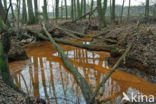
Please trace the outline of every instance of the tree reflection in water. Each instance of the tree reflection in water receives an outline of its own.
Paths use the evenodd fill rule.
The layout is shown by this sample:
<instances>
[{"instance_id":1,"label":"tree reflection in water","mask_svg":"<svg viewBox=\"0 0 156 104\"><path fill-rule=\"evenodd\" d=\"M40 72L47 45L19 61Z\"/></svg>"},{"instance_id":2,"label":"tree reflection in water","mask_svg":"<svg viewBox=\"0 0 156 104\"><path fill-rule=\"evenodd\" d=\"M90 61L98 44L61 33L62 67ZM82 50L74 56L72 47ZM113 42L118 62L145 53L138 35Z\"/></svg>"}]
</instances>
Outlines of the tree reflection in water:
<instances>
[{"instance_id":1,"label":"tree reflection in water","mask_svg":"<svg viewBox=\"0 0 156 104\"><path fill-rule=\"evenodd\" d=\"M49 57L49 52L44 51L44 49L40 50L45 52L46 53L38 56L36 56L35 53L31 55L30 61L25 61L26 64L24 68L13 75L14 77L15 83L23 90L29 94L32 95L44 98L45 99L50 103L55 104L69 104L76 103L85 104L85 102L79 87L73 77L71 73L65 68L60 56L59 56L58 52L53 52ZM108 53L100 52L96 52L88 51L84 49L76 48L72 47L71 49L65 51L65 54L69 57L71 61L79 72L83 75L86 80L90 85L92 89L95 89L105 75L109 70L110 69L108 65L106 60L105 60L109 55ZM147 92L147 88L142 90L141 86L133 85L137 83L141 85L142 84L141 79L136 78L133 76L127 73L117 70L107 82L106 81L105 87L105 91L103 97L100 99L108 100L113 99L108 103L115 104L119 104L121 100L122 96L122 92L141 91L145 91L146 94ZM156 88L156 86L152 84L150 85L147 81L144 85L149 87ZM134 78L130 79L126 77L134 77ZM151 92L155 91L154 93L156 92L155 88ZM11 67L12 71L15 67ZM18 65L18 62L13 63ZM10 66L12 65L11 63Z\"/></svg>"}]
</instances>

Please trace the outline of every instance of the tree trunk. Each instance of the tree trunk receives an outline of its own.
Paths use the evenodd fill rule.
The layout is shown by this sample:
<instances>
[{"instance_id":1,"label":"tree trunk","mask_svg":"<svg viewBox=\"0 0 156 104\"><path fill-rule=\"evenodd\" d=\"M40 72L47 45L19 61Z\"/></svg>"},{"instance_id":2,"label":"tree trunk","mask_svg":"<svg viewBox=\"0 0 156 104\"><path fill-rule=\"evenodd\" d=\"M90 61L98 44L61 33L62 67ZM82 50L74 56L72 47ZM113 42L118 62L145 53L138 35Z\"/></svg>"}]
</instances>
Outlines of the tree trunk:
<instances>
[{"instance_id":1,"label":"tree trunk","mask_svg":"<svg viewBox=\"0 0 156 104\"><path fill-rule=\"evenodd\" d=\"M106 21L106 17L107 5L107 0L104 0L103 9L103 14L104 26L105 28L107 26Z\"/></svg>"},{"instance_id":2,"label":"tree trunk","mask_svg":"<svg viewBox=\"0 0 156 104\"><path fill-rule=\"evenodd\" d=\"M59 0L56 0L55 12L56 16L56 21L59 17Z\"/></svg>"},{"instance_id":3,"label":"tree trunk","mask_svg":"<svg viewBox=\"0 0 156 104\"><path fill-rule=\"evenodd\" d=\"M82 0L84 1L84 14L86 14L86 0Z\"/></svg>"},{"instance_id":4,"label":"tree trunk","mask_svg":"<svg viewBox=\"0 0 156 104\"><path fill-rule=\"evenodd\" d=\"M6 15L6 10L4 8L2 4L2 1L0 0L0 17L4 22L5 24L7 21L6 17L7 13Z\"/></svg>"},{"instance_id":5,"label":"tree trunk","mask_svg":"<svg viewBox=\"0 0 156 104\"><path fill-rule=\"evenodd\" d=\"M115 0L112 0L112 4L111 13L111 19L113 23L115 20Z\"/></svg>"},{"instance_id":6,"label":"tree trunk","mask_svg":"<svg viewBox=\"0 0 156 104\"><path fill-rule=\"evenodd\" d=\"M80 87L84 97L87 103L88 104L89 104L90 98L92 94L92 90L90 88L88 84L84 78L78 71L76 68L75 70L75 68L68 58L64 53L63 49L57 44L51 35L52 34L49 34L45 27L43 27L44 31L48 37L49 37L50 41L58 51L61 56L62 59L66 67L73 75L75 79Z\"/></svg>"},{"instance_id":7,"label":"tree trunk","mask_svg":"<svg viewBox=\"0 0 156 104\"><path fill-rule=\"evenodd\" d=\"M33 11L32 0L27 0L28 9L28 13L29 17L28 24L34 24L35 22L35 17Z\"/></svg>"},{"instance_id":8,"label":"tree trunk","mask_svg":"<svg viewBox=\"0 0 156 104\"><path fill-rule=\"evenodd\" d=\"M112 10L112 0L110 0L110 18L111 16L112 12L111 14Z\"/></svg>"},{"instance_id":9,"label":"tree trunk","mask_svg":"<svg viewBox=\"0 0 156 104\"><path fill-rule=\"evenodd\" d=\"M67 0L65 0L65 6L66 16L66 20L68 17L68 9L67 4Z\"/></svg>"},{"instance_id":10,"label":"tree trunk","mask_svg":"<svg viewBox=\"0 0 156 104\"><path fill-rule=\"evenodd\" d=\"M81 14L80 6L80 2L81 1L77 0L77 10L78 18L79 18Z\"/></svg>"},{"instance_id":11,"label":"tree trunk","mask_svg":"<svg viewBox=\"0 0 156 104\"><path fill-rule=\"evenodd\" d=\"M27 13L26 4L25 0L23 0L23 4L22 15L22 22L23 24L27 23Z\"/></svg>"},{"instance_id":12,"label":"tree trunk","mask_svg":"<svg viewBox=\"0 0 156 104\"><path fill-rule=\"evenodd\" d=\"M83 14L83 10L84 4L83 0L81 0L81 17Z\"/></svg>"},{"instance_id":13,"label":"tree trunk","mask_svg":"<svg viewBox=\"0 0 156 104\"><path fill-rule=\"evenodd\" d=\"M134 43L130 43L125 51L122 55L118 60L115 65L114 64L111 70L110 70L102 80L100 84L99 83L91 99L95 100L94 99L97 95L101 88L102 88L102 89L100 93L101 96L103 96L103 94L105 87L104 88L106 81L109 79L107 78L111 78L110 77L119 65L120 64L122 60L124 60L127 54L130 50L133 44ZM92 101L93 100L91 100L91 101Z\"/></svg>"},{"instance_id":14,"label":"tree trunk","mask_svg":"<svg viewBox=\"0 0 156 104\"><path fill-rule=\"evenodd\" d=\"M61 2L61 19L63 19L63 0Z\"/></svg>"},{"instance_id":15,"label":"tree trunk","mask_svg":"<svg viewBox=\"0 0 156 104\"><path fill-rule=\"evenodd\" d=\"M103 12L101 2L102 4L101 0L97 0L97 3L98 7L97 5L98 17L100 27L104 27L104 23Z\"/></svg>"},{"instance_id":16,"label":"tree trunk","mask_svg":"<svg viewBox=\"0 0 156 104\"><path fill-rule=\"evenodd\" d=\"M9 0L11 8L12 15L12 19L15 18L13 7L12 2L12 0Z\"/></svg>"},{"instance_id":17,"label":"tree trunk","mask_svg":"<svg viewBox=\"0 0 156 104\"><path fill-rule=\"evenodd\" d=\"M131 1L132 0L129 0L128 12L127 19L128 20L129 20L130 14Z\"/></svg>"},{"instance_id":18,"label":"tree trunk","mask_svg":"<svg viewBox=\"0 0 156 104\"><path fill-rule=\"evenodd\" d=\"M4 8L6 11L7 9L7 0L3 0Z\"/></svg>"},{"instance_id":19,"label":"tree trunk","mask_svg":"<svg viewBox=\"0 0 156 104\"><path fill-rule=\"evenodd\" d=\"M71 19L74 20L74 0L71 0Z\"/></svg>"},{"instance_id":20,"label":"tree trunk","mask_svg":"<svg viewBox=\"0 0 156 104\"><path fill-rule=\"evenodd\" d=\"M38 1L36 0L34 0L34 5L35 15L35 19L38 24L39 19L38 6Z\"/></svg>"},{"instance_id":21,"label":"tree trunk","mask_svg":"<svg viewBox=\"0 0 156 104\"><path fill-rule=\"evenodd\" d=\"M120 18L120 23L122 23L123 16L123 12L125 0L123 0L122 8Z\"/></svg>"},{"instance_id":22,"label":"tree trunk","mask_svg":"<svg viewBox=\"0 0 156 104\"><path fill-rule=\"evenodd\" d=\"M145 18L148 19L149 15L149 0L146 0L145 13Z\"/></svg>"},{"instance_id":23,"label":"tree trunk","mask_svg":"<svg viewBox=\"0 0 156 104\"><path fill-rule=\"evenodd\" d=\"M43 12L43 16L45 21L48 21L48 17L47 6L47 0L44 0Z\"/></svg>"},{"instance_id":24,"label":"tree trunk","mask_svg":"<svg viewBox=\"0 0 156 104\"><path fill-rule=\"evenodd\" d=\"M91 3L91 9L90 7L91 13L93 12L94 0L92 0ZM89 15L89 21L91 19L91 15Z\"/></svg>"},{"instance_id":25,"label":"tree trunk","mask_svg":"<svg viewBox=\"0 0 156 104\"><path fill-rule=\"evenodd\" d=\"M76 22L81 19L87 16L87 15L92 16L97 9L97 6L94 10L90 11L82 16L81 16L77 18L73 21L71 22Z\"/></svg>"}]
</instances>

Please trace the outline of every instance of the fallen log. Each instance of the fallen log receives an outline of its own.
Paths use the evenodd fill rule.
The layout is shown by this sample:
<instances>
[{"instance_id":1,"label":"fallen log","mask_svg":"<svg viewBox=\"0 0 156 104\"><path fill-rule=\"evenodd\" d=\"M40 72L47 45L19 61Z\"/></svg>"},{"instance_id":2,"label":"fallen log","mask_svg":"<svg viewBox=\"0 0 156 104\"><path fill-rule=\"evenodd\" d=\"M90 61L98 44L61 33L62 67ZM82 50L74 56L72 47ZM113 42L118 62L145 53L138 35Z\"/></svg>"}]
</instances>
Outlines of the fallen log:
<instances>
[{"instance_id":1,"label":"fallen log","mask_svg":"<svg viewBox=\"0 0 156 104\"><path fill-rule=\"evenodd\" d=\"M86 49L88 50L99 51L105 51L110 52L111 50L114 46L115 45L107 45L105 44L101 45L89 44L85 44L76 42L72 42L67 40L63 40L55 38L55 41L60 43L73 46Z\"/></svg>"},{"instance_id":2,"label":"fallen log","mask_svg":"<svg viewBox=\"0 0 156 104\"><path fill-rule=\"evenodd\" d=\"M92 16L91 15L97 10L97 6L94 10L90 11L82 16L72 21L73 23L76 22L81 19L86 17L88 15Z\"/></svg>"},{"instance_id":3,"label":"fallen log","mask_svg":"<svg viewBox=\"0 0 156 104\"><path fill-rule=\"evenodd\" d=\"M67 35L73 38L81 40L85 40L77 36L72 33L71 33L60 27L55 27L55 28L60 30Z\"/></svg>"},{"instance_id":4,"label":"fallen log","mask_svg":"<svg viewBox=\"0 0 156 104\"><path fill-rule=\"evenodd\" d=\"M120 64L122 60L124 60L127 54L130 50L133 44L134 43L130 43L128 46L128 47L122 55L118 60L114 66L112 68L106 75L102 80L100 84L98 86L94 92L92 97L91 98L90 102L92 102L92 99L93 101L102 87L102 89L100 93L101 97L102 96L105 88L105 83L110 77L119 65Z\"/></svg>"},{"instance_id":5,"label":"fallen log","mask_svg":"<svg viewBox=\"0 0 156 104\"><path fill-rule=\"evenodd\" d=\"M109 52L113 49L115 45L107 45L105 44L101 45L89 44L85 44L77 42L67 41L69 40L64 40L56 38L53 39L56 41L56 42L64 44L73 46L86 49L88 50L99 51L105 51ZM49 38L48 38L41 33L31 30L30 31L39 37L45 40L49 41Z\"/></svg>"},{"instance_id":6,"label":"fallen log","mask_svg":"<svg viewBox=\"0 0 156 104\"><path fill-rule=\"evenodd\" d=\"M89 104L90 98L92 94L92 90L90 88L88 84L84 78L72 64L68 58L64 53L63 49L56 43L54 39L48 31L46 30L45 25L43 25L43 29L46 34L48 37L50 41L58 51L61 56L62 59L66 67L73 75L75 79L80 87L84 97L87 103L88 104Z\"/></svg>"},{"instance_id":7,"label":"fallen log","mask_svg":"<svg viewBox=\"0 0 156 104\"><path fill-rule=\"evenodd\" d=\"M92 36L82 33L77 32L67 29L56 26L55 28L60 30L65 31L70 33L75 34L82 37L92 37Z\"/></svg>"}]
</instances>

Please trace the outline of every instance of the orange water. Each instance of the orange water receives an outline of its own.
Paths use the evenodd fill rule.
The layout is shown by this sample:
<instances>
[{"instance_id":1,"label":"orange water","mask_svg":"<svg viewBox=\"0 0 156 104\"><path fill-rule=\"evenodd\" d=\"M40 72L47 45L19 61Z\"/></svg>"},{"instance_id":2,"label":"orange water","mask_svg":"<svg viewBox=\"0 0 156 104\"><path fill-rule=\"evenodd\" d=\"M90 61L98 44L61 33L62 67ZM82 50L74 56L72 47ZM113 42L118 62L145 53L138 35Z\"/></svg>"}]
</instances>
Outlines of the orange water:
<instances>
[{"instance_id":1,"label":"orange water","mask_svg":"<svg viewBox=\"0 0 156 104\"><path fill-rule=\"evenodd\" d=\"M30 59L25 61L18 61L10 63L10 68L16 84L23 90L30 95L38 96L45 99L52 104L71 104L80 102L80 104L85 104L84 100L79 87L73 77L71 73L66 69L60 56L56 50L51 44L47 42L41 43L36 43L26 46L25 49ZM111 68L107 63L106 58L110 54L106 52L100 52L88 51L84 49L74 47L65 45L60 45L64 50L66 54L70 59L70 60L78 71L82 74L89 84L94 90L104 76ZM150 83L143 79L127 73L120 70L116 70L105 84L105 91L102 99L112 99L109 104L120 104L122 97L122 92L128 93L132 92L136 93L140 93L148 95L152 95L156 96L156 84Z\"/></svg>"}]
</instances>

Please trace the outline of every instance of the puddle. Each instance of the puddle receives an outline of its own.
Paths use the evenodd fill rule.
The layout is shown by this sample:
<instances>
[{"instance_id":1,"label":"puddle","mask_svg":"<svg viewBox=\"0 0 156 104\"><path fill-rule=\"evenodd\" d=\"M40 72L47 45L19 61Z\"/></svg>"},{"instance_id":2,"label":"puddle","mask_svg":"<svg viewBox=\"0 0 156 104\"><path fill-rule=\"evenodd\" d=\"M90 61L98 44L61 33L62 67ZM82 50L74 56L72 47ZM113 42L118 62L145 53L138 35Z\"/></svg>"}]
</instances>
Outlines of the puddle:
<instances>
[{"instance_id":1,"label":"puddle","mask_svg":"<svg viewBox=\"0 0 156 104\"><path fill-rule=\"evenodd\" d=\"M15 83L24 91L30 95L40 97L44 99L51 104L86 104L83 97L79 87L73 77L71 73L66 69L60 56L54 47L48 42L42 43L37 43L27 46L25 49L30 59L25 61L19 61L13 62L9 64L10 66L11 72L14 78ZM91 87L93 89L97 88L96 87L105 75L111 68L106 60L110 53L104 52L100 52L88 51L84 49L72 47L73 46L60 45L65 50L65 54L69 57L71 61L76 68L84 77ZM105 91L102 99L106 100L109 99L113 99L107 103L110 104L119 104L121 101L123 92L128 93L132 92L137 93L156 96L156 84L150 83L143 79L127 73L120 70L116 70L105 84Z\"/></svg>"}]
</instances>

